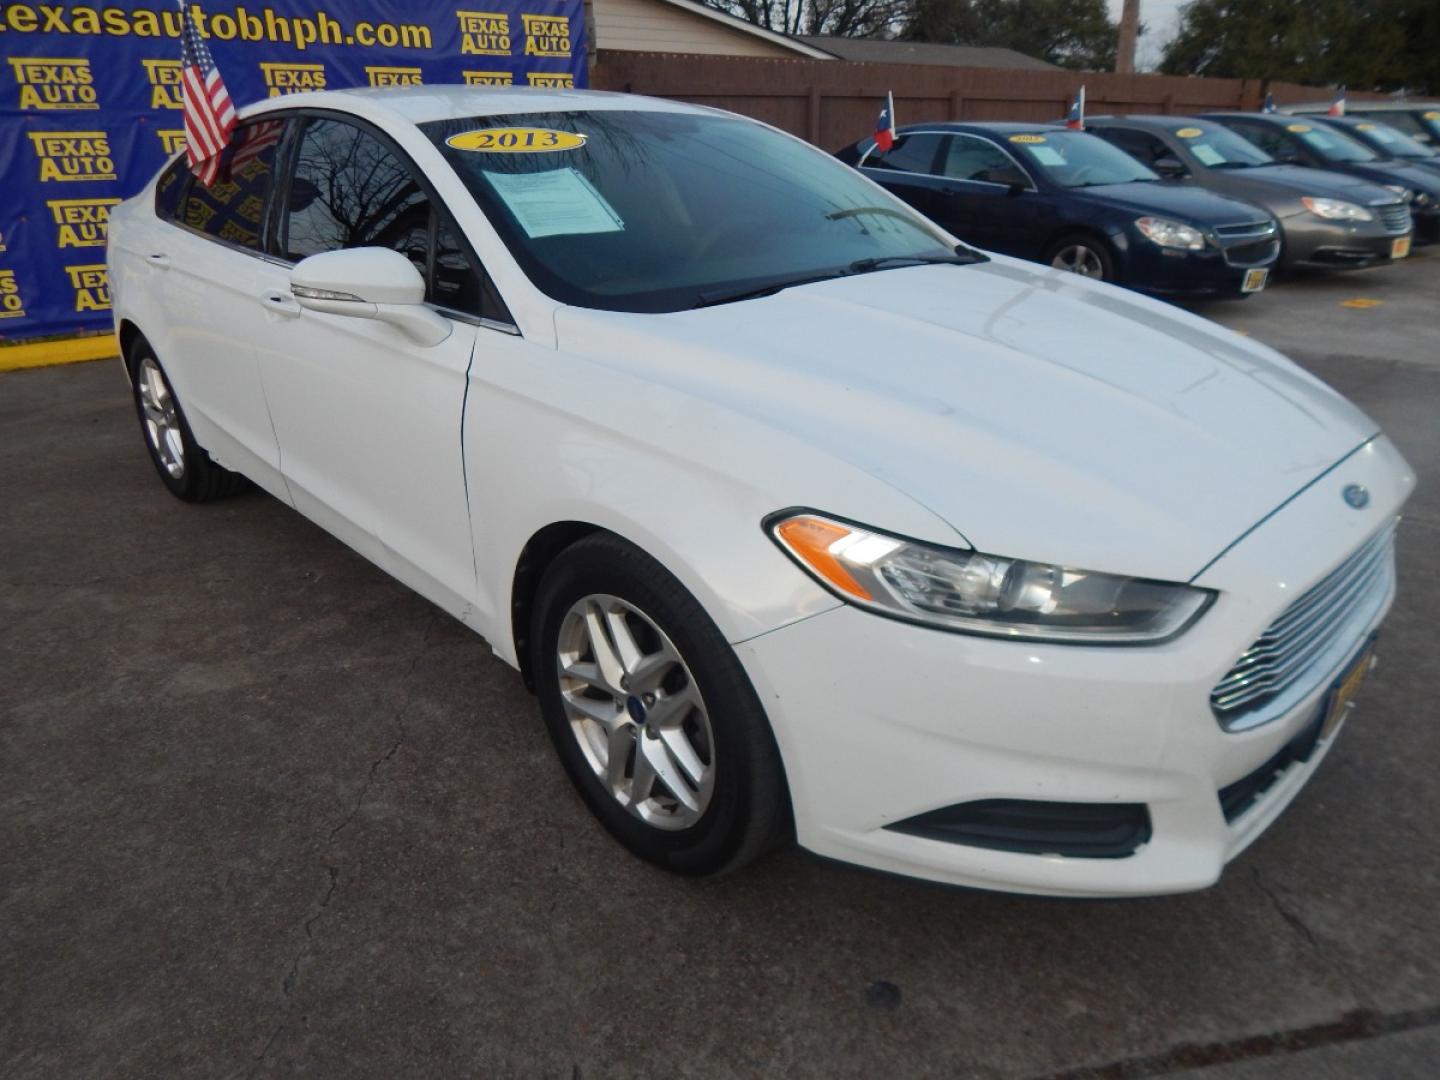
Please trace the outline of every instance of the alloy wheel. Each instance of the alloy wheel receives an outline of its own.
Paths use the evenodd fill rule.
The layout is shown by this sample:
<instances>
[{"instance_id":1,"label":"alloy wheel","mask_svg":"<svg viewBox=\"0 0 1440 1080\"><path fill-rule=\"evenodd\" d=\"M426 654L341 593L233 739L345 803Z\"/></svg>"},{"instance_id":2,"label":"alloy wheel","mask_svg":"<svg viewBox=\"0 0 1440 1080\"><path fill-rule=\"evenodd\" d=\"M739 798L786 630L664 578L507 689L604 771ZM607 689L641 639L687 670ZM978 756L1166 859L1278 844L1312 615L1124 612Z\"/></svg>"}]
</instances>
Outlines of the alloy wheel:
<instances>
[{"instance_id":1,"label":"alloy wheel","mask_svg":"<svg viewBox=\"0 0 1440 1080\"><path fill-rule=\"evenodd\" d=\"M1071 244L1057 251L1051 263L1052 267L1095 279L1104 279L1104 265L1097 252L1087 246L1080 244Z\"/></svg>"},{"instance_id":2,"label":"alloy wheel","mask_svg":"<svg viewBox=\"0 0 1440 1080\"><path fill-rule=\"evenodd\" d=\"M664 632L636 606L611 594L591 594L576 601L565 614L558 634L556 662L562 703L573 734L584 757L607 792L630 813L655 828L672 831L688 828L698 822L709 804L715 781L715 744L707 709L687 664Z\"/></svg>"},{"instance_id":3,"label":"alloy wheel","mask_svg":"<svg viewBox=\"0 0 1440 1080\"><path fill-rule=\"evenodd\" d=\"M178 480L185 475L185 455L179 419L174 400L164 376L154 359L147 356L140 362L137 383L147 440L161 465L173 479Z\"/></svg>"}]
</instances>

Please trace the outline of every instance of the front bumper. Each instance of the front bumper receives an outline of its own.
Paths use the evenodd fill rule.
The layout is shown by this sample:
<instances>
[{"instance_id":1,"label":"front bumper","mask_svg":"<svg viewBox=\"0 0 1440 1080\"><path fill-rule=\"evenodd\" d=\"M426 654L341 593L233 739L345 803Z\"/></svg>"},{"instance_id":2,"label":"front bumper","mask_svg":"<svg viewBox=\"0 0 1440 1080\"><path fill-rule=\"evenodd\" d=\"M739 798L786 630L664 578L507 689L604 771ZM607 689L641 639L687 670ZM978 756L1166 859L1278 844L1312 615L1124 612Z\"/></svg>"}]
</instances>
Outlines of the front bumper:
<instances>
[{"instance_id":1,"label":"front bumper","mask_svg":"<svg viewBox=\"0 0 1440 1080\"><path fill-rule=\"evenodd\" d=\"M1287 762L1284 770L1234 821L1226 821L1220 792L1255 773L1312 724L1335 674L1327 671L1281 716L1241 733L1222 730L1210 708L1209 693L1239 655L1293 599L1393 518L1413 485L1413 474L1383 436L1347 459L1333 482L1317 482L1205 571L1195 583L1218 590L1219 599L1191 630L1174 641L1146 648L1069 647L988 639L909 626L846 605L741 644L736 648L769 711L789 778L799 843L818 854L887 871L966 886L1062 896L1147 895L1204 888L1276 818L1318 767L1336 739L1323 740L1304 762ZM1124 857L1088 858L1000 850L896 831L886 827L946 807L985 800L1144 805L1149 814L1149 839ZM1372 492L1372 505L1357 513L1340 500L1341 486L1361 482ZM1382 620L1393 596L1385 595L1356 633L1358 646Z\"/></svg>"},{"instance_id":2,"label":"front bumper","mask_svg":"<svg viewBox=\"0 0 1440 1080\"><path fill-rule=\"evenodd\" d=\"M1305 212L1282 220L1284 243L1279 265L1286 268L1325 269L1363 268L1388 261L1396 238L1413 234L1410 228L1394 231L1387 230L1380 221L1364 222L1344 222L1330 221Z\"/></svg>"},{"instance_id":3,"label":"front bumper","mask_svg":"<svg viewBox=\"0 0 1440 1080\"><path fill-rule=\"evenodd\" d=\"M1199 251L1162 248L1148 241L1131 239L1123 255L1117 283L1149 295L1172 299L1193 298L1227 298L1247 295L1242 288L1248 270L1272 268L1280 251L1278 239L1249 244L1244 257L1233 260L1211 245Z\"/></svg>"}]
</instances>

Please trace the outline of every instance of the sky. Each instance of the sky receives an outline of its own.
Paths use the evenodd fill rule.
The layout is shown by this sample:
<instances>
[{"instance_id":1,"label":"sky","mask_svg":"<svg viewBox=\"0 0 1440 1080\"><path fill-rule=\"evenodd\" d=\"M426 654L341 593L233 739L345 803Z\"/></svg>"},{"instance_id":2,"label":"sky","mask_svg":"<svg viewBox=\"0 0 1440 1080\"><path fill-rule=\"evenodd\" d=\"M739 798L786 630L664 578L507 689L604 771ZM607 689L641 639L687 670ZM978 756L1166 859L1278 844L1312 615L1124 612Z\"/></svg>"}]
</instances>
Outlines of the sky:
<instances>
[{"instance_id":1,"label":"sky","mask_svg":"<svg viewBox=\"0 0 1440 1080\"><path fill-rule=\"evenodd\" d=\"M1140 0L1140 21L1148 30L1140 39L1137 48L1137 70L1153 70L1158 63L1166 43L1174 34L1178 26L1179 10L1187 0ZM1111 16L1118 21L1123 6L1122 0L1108 0Z\"/></svg>"}]
</instances>

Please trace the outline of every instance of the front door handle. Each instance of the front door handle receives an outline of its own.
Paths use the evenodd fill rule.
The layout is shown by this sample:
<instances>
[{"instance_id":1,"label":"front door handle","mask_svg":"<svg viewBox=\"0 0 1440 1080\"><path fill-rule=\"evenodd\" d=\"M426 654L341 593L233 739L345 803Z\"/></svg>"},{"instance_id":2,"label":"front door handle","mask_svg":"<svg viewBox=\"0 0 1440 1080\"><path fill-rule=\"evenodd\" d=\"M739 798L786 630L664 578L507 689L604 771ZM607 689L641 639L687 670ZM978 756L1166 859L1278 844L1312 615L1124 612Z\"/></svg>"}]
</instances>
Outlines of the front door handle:
<instances>
[{"instance_id":1,"label":"front door handle","mask_svg":"<svg viewBox=\"0 0 1440 1080\"><path fill-rule=\"evenodd\" d=\"M168 254L156 252L146 256L146 260L149 265L158 269L168 269L171 264L171 260Z\"/></svg>"},{"instance_id":2,"label":"front door handle","mask_svg":"<svg viewBox=\"0 0 1440 1080\"><path fill-rule=\"evenodd\" d=\"M269 313L282 318L298 318L303 310L292 295L278 290L269 290L259 295L259 300Z\"/></svg>"}]
</instances>

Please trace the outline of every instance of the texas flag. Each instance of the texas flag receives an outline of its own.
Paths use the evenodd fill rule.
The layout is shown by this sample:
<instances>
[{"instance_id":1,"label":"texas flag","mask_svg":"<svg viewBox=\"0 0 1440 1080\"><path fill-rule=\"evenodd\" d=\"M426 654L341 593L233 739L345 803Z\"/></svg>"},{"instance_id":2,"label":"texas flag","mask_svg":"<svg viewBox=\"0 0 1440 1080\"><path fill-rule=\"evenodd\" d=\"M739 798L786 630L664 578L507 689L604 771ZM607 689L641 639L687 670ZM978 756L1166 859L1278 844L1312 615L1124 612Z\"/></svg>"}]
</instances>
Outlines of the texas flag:
<instances>
[{"instance_id":1,"label":"texas flag","mask_svg":"<svg viewBox=\"0 0 1440 1080\"><path fill-rule=\"evenodd\" d=\"M1346 103L1346 93L1345 88L1342 84L1337 90L1328 111L1328 115L1332 117L1342 117L1345 115Z\"/></svg>"},{"instance_id":2,"label":"texas flag","mask_svg":"<svg viewBox=\"0 0 1440 1080\"><path fill-rule=\"evenodd\" d=\"M1072 130L1084 130L1085 87L1082 85L1072 102L1065 119L1065 127Z\"/></svg>"},{"instance_id":3,"label":"texas flag","mask_svg":"<svg viewBox=\"0 0 1440 1080\"><path fill-rule=\"evenodd\" d=\"M896 136L894 118L893 93L887 92L886 102L877 119L874 134L874 139L877 149L882 153L887 152L893 147Z\"/></svg>"},{"instance_id":4,"label":"texas flag","mask_svg":"<svg viewBox=\"0 0 1440 1080\"><path fill-rule=\"evenodd\" d=\"M1262 111L1267 114L1272 114L1277 112L1277 107L1274 99L1273 94L1267 93L1263 104Z\"/></svg>"}]
</instances>

